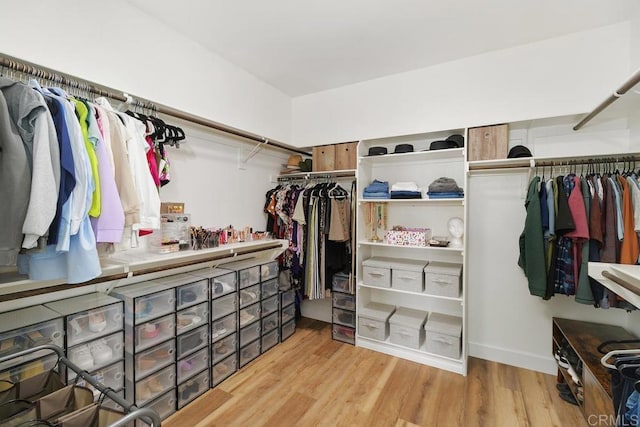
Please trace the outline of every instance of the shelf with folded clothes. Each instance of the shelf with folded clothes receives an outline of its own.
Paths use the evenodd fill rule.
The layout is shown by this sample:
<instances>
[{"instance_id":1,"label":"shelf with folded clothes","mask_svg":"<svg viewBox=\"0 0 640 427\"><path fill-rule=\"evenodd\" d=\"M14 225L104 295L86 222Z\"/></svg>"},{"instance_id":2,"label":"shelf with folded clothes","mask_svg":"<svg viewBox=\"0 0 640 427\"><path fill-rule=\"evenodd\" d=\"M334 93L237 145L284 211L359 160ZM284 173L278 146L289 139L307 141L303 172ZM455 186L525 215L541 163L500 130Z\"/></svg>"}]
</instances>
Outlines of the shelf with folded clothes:
<instances>
[{"instance_id":1,"label":"shelf with folded clothes","mask_svg":"<svg viewBox=\"0 0 640 427\"><path fill-rule=\"evenodd\" d=\"M367 203L406 203L411 204L415 203L438 204L464 204L464 197L459 198L432 198L410 199L403 199L381 198L358 198L358 204Z\"/></svg>"}]
</instances>

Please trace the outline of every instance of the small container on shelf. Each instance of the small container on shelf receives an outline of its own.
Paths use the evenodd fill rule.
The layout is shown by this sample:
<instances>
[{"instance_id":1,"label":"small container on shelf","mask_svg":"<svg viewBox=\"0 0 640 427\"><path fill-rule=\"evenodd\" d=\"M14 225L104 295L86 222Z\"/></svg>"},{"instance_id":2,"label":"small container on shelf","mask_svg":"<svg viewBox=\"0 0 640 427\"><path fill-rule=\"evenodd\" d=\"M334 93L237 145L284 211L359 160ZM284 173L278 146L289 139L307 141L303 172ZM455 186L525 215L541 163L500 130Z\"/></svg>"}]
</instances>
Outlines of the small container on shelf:
<instances>
[{"instance_id":1,"label":"small container on shelf","mask_svg":"<svg viewBox=\"0 0 640 427\"><path fill-rule=\"evenodd\" d=\"M390 258L378 257L372 257L363 261L363 274L362 281L365 285L389 288L391 287L391 264L392 260Z\"/></svg>"},{"instance_id":2,"label":"small container on shelf","mask_svg":"<svg viewBox=\"0 0 640 427\"><path fill-rule=\"evenodd\" d=\"M389 319L394 312L396 307L393 305L371 302L359 309L358 322L358 332L360 336L381 341L385 341L389 335Z\"/></svg>"},{"instance_id":3,"label":"small container on shelf","mask_svg":"<svg viewBox=\"0 0 640 427\"><path fill-rule=\"evenodd\" d=\"M425 348L427 352L456 359L460 359L461 349L462 319L460 317L437 313L431 313L427 321L424 326L426 338Z\"/></svg>"},{"instance_id":4,"label":"small container on shelf","mask_svg":"<svg viewBox=\"0 0 640 427\"><path fill-rule=\"evenodd\" d=\"M428 261L411 260L405 259L403 260L393 261L391 264L391 288L408 291L419 292L423 292L424 287L423 272Z\"/></svg>"},{"instance_id":5,"label":"small container on shelf","mask_svg":"<svg viewBox=\"0 0 640 427\"><path fill-rule=\"evenodd\" d=\"M394 313L389 319L390 327L390 341L391 343L414 349L420 349L424 338L424 333L423 326L426 320L428 313L424 311L402 307L398 307Z\"/></svg>"},{"instance_id":6,"label":"small container on shelf","mask_svg":"<svg viewBox=\"0 0 640 427\"><path fill-rule=\"evenodd\" d=\"M462 264L439 262L432 262L424 268L425 276L425 292L432 295L456 298L460 296Z\"/></svg>"}]
</instances>

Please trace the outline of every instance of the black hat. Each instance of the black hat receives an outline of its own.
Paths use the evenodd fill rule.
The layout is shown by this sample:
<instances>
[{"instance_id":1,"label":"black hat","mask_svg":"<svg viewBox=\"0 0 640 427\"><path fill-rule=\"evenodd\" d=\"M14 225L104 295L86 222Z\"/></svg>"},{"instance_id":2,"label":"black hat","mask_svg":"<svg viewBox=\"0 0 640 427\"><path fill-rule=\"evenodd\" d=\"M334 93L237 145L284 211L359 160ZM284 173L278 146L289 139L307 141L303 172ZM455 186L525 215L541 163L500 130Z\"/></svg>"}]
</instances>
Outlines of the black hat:
<instances>
[{"instance_id":1,"label":"black hat","mask_svg":"<svg viewBox=\"0 0 640 427\"><path fill-rule=\"evenodd\" d=\"M368 155L371 156L382 155L387 154L387 148L385 147L370 147L368 151Z\"/></svg>"},{"instance_id":2,"label":"black hat","mask_svg":"<svg viewBox=\"0 0 640 427\"><path fill-rule=\"evenodd\" d=\"M448 149L451 148L458 148L458 144L454 141L446 140L438 140L440 141L435 141L431 142L429 149L430 150Z\"/></svg>"},{"instance_id":3,"label":"black hat","mask_svg":"<svg viewBox=\"0 0 640 427\"><path fill-rule=\"evenodd\" d=\"M522 145L516 145L509 150L507 158L513 158L532 157L532 154L528 148Z\"/></svg>"},{"instance_id":4,"label":"black hat","mask_svg":"<svg viewBox=\"0 0 640 427\"><path fill-rule=\"evenodd\" d=\"M394 150L394 154L401 153L405 153L412 152L415 150L414 149L413 145L409 144L399 144L397 145L396 145Z\"/></svg>"},{"instance_id":5,"label":"black hat","mask_svg":"<svg viewBox=\"0 0 640 427\"><path fill-rule=\"evenodd\" d=\"M459 134L453 134L448 137L447 136L447 141L454 141L457 145L460 148L464 147L464 136Z\"/></svg>"}]
</instances>

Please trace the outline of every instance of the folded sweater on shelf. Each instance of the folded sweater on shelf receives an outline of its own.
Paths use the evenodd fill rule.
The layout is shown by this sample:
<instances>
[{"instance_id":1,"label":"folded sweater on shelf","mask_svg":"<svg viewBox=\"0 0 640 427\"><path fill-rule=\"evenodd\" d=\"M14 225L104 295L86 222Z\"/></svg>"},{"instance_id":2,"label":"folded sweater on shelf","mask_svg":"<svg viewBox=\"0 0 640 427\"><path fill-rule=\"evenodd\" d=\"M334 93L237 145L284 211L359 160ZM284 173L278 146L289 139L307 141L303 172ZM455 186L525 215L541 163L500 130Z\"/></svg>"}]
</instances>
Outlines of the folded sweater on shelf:
<instances>
[{"instance_id":1,"label":"folded sweater on shelf","mask_svg":"<svg viewBox=\"0 0 640 427\"><path fill-rule=\"evenodd\" d=\"M394 191L392 190L390 194L390 198L393 199L421 199L422 197L422 192L418 191Z\"/></svg>"}]
</instances>

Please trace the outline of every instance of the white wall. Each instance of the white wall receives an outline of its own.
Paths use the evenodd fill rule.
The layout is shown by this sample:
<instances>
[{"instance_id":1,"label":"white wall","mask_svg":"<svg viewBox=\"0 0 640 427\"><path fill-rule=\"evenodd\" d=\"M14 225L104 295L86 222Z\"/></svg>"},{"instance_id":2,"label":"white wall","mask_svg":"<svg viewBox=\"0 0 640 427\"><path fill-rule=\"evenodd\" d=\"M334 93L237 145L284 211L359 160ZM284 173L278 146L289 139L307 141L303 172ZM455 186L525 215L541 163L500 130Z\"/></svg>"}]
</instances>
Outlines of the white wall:
<instances>
[{"instance_id":1,"label":"white wall","mask_svg":"<svg viewBox=\"0 0 640 427\"><path fill-rule=\"evenodd\" d=\"M300 146L314 145L507 122L535 118L588 112L609 93L614 86L627 77L629 68L630 23L621 23L615 25L509 49L493 52L435 66L300 97L293 99L293 143Z\"/></svg>"},{"instance_id":2,"label":"white wall","mask_svg":"<svg viewBox=\"0 0 640 427\"><path fill-rule=\"evenodd\" d=\"M632 72L640 68L640 4L637 4L635 13L630 17L631 27L631 71Z\"/></svg>"},{"instance_id":3,"label":"white wall","mask_svg":"<svg viewBox=\"0 0 640 427\"><path fill-rule=\"evenodd\" d=\"M0 52L29 61L205 117L211 120L281 141L290 141L291 123L291 99L284 94L176 32L171 27L161 23L120 0L110 0L91 6L82 0L42 1L28 8L21 2L4 3L0 15Z\"/></svg>"}]
</instances>

